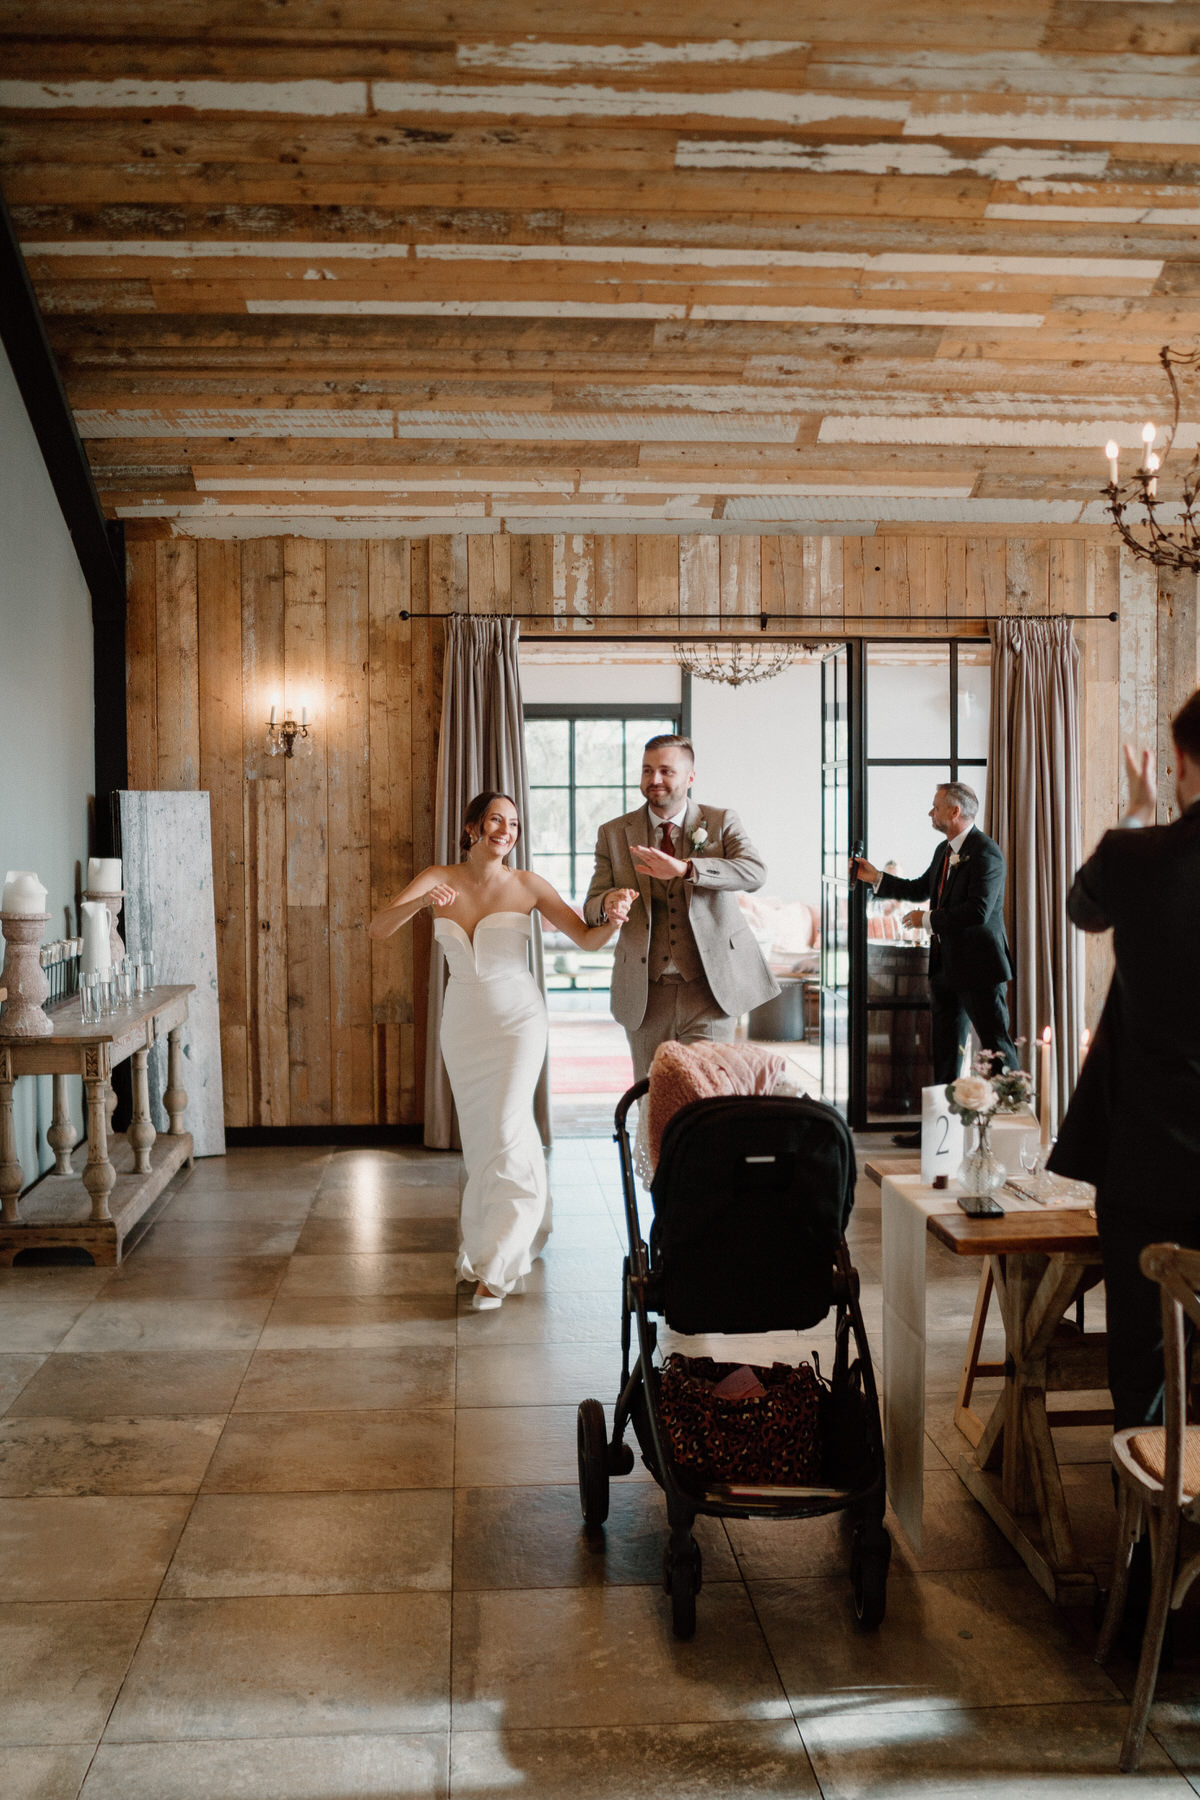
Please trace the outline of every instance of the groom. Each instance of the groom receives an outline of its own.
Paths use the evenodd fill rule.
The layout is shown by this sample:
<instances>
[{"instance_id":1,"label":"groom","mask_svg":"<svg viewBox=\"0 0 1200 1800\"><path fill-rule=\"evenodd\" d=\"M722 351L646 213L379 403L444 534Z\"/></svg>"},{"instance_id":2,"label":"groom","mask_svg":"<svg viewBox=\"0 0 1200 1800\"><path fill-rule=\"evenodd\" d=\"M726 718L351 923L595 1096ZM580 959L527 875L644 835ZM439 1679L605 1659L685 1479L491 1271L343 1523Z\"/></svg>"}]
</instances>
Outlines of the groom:
<instances>
[{"instance_id":1,"label":"groom","mask_svg":"<svg viewBox=\"0 0 1200 1800\"><path fill-rule=\"evenodd\" d=\"M648 805L599 827L595 870L583 910L590 925L613 920L622 925L616 949L611 996L612 1013L627 1031L636 1081L646 1077L655 1051L662 1041L732 1041L736 1017L780 992L734 897L735 890L754 891L762 885L766 868L732 809L698 805L689 795L694 779L694 752L688 738L663 734L646 743L640 785Z\"/></svg>"}]
</instances>

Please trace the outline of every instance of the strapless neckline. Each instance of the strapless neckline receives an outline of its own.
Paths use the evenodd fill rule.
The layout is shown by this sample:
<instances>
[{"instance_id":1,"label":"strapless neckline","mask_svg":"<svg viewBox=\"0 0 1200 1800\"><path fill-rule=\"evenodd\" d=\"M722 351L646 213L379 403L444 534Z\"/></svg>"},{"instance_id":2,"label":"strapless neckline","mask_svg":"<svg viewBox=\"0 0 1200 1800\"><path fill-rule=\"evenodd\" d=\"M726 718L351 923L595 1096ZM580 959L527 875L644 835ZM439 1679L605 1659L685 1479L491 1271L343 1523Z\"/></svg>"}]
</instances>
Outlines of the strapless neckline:
<instances>
[{"instance_id":1,"label":"strapless neckline","mask_svg":"<svg viewBox=\"0 0 1200 1800\"><path fill-rule=\"evenodd\" d=\"M436 918L433 924L451 927L460 934L469 948L474 949L475 938L483 927L495 920L506 919L517 919L528 921L532 918L532 912L523 912L499 910L478 920L473 934L468 934L465 928L457 921L450 918Z\"/></svg>"}]
</instances>

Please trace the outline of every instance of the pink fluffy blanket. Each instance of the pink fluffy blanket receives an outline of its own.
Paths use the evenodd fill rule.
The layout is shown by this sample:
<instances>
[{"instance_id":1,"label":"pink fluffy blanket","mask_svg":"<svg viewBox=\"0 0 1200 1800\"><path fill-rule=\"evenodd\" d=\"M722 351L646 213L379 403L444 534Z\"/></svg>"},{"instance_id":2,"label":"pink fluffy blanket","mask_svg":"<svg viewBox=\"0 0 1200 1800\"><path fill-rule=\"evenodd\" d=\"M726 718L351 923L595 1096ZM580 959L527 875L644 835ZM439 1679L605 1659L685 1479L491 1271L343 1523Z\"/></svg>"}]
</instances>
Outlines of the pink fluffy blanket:
<instances>
[{"instance_id":1,"label":"pink fluffy blanket","mask_svg":"<svg viewBox=\"0 0 1200 1800\"><path fill-rule=\"evenodd\" d=\"M665 1126L678 1109L694 1101L724 1095L771 1095L788 1067L782 1054L747 1043L682 1043L670 1041L661 1044L654 1055L649 1074L647 1150L651 1169L656 1169Z\"/></svg>"}]
</instances>

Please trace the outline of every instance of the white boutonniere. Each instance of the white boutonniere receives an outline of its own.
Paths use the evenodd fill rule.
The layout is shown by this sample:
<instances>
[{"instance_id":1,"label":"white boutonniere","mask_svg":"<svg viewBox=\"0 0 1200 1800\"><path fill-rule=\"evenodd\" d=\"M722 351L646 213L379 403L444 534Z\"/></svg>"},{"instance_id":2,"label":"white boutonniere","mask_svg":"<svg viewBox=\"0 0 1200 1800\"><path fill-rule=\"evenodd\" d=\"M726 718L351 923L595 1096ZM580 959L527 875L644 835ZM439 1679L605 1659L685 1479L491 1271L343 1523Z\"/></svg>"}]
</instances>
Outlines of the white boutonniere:
<instances>
[{"instance_id":1,"label":"white boutonniere","mask_svg":"<svg viewBox=\"0 0 1200 1800\"><path fill-rule=\"evenodd\" d=\"M707 826L702 821L692 831L689 835L689 844L693 853L698 854L702 853L705 845L708 841L709 835Z\"/></svg>"},{"instance_id":2,"label":"white boutonniere","mask_svg":"<svg viewBox=\"0 0 1200 1800\"><path fill-rule=\"evenodd\" d=\"M949 859L949 866L952 868L969 861L969 855L964 853L951 852Z\"/></svg>"}]
</instances>

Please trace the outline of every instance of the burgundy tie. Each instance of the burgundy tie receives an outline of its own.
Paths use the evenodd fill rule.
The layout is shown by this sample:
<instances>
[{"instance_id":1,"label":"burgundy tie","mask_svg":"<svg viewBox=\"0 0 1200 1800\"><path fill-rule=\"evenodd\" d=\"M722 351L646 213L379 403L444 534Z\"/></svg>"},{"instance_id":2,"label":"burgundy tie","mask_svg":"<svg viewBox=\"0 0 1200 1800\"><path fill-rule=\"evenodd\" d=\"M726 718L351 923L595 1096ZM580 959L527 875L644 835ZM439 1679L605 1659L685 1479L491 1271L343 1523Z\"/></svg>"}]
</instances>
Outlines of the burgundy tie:
<instances>
[{"instance_id":1,"label":"burgundy tie","mask_svg":"<svg viewBox=\"0 0 1200 1800\"><path fill-rule=\"evenodd\" d=\"M674 827L669 821L662 824L660 831L660 848L666 855L673 855L673 837Z\"/></svg>"},{"instance_id":2,"label":"burgundy tie","mask_svg":"<svg viewBox=\"0 0 1200 1800\"><path fill-rule=\"evenodd\" d=\"M950 865L950 854L949 851L943 863L939 879L937 896L935 904L940 906L947 882Z\"/></svg>"}]
</instances>

